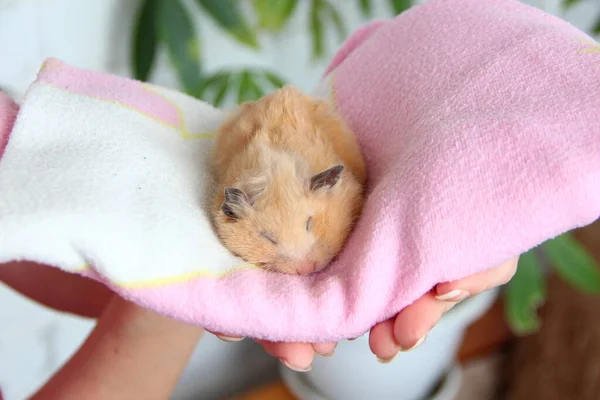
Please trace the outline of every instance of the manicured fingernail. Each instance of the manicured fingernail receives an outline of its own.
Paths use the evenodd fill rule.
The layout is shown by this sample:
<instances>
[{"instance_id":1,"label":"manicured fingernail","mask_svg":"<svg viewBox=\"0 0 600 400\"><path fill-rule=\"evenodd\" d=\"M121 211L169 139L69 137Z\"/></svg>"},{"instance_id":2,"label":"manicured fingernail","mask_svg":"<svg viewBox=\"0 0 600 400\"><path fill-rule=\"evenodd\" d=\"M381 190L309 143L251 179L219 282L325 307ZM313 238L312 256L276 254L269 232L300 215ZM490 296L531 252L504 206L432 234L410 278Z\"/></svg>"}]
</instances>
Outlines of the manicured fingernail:
<instances>
[{"instance_id":1,"label":"manicured fingernail","mask_svg":"<svg viewBox=\"0 0 600 400\"><path fill-rule=\"evenodd\" d=\"M462 290L454 290L447 293L440 295L436 296L436 299L442 301L459 301L463 300L468 297L470 296L469 292Z\"/></svg>"},{"instance_id":2,"label":"manicured fingernail","mask_svg":"<svg viewBox=\"0 0 600 400\"><path fill-rule=\"evenodd\" d=\"M402 352L406 352L411 351L415 349L421 345L426 339L427 335L425 335L414 344L411 348L405 349L401 349Z\"/></svg>"},{"instance_id":3,"label":"manicured fingernail","mask_svg":"<svg viewBox=\"0 0 600 400\"><path fill-rule=\"evenodd\" d=\"M394 360L399 353L400 352L400 348L392 357L387 358L383 358L377 357L377 361L383 364L385 364L389 363Z\"/></svg>"},{"instance_id":4,"label":"manicured fingernail","mask_svg":"<svg viewBox=\"0 0 600 400\"><path fill-rule=\"evenodd\" d=\"M294 366L285 360L284 359L280 359L281 363L288 368L294 371L299 372L307 372L311 370L312 369L312 365L310 365L306 368L302 368L295 366Z\"/></svg>"},{"instance_id":5,"label":"manicured fingernail","mask_svg":"<svg viewBox=\"0 0 600 400\"><path fill-rule=\"evenodd\" d=\"M243 340L245 338L243 337L233 337L222 335L216 335L218 338L226 342L238 342Z\"/></svg>"}]
</instances>

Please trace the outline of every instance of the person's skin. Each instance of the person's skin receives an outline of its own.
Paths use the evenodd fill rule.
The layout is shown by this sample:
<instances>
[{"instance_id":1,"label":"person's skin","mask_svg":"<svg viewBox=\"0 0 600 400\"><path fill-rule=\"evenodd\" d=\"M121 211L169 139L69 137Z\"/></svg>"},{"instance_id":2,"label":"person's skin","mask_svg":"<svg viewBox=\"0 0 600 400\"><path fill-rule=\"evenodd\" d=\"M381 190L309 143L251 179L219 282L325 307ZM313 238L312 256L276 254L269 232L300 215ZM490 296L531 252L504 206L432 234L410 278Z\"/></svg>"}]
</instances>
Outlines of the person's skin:
<instances>
[{"instance_id":1,"label":"person's skin","mask_svg":"<svg viewBox=\"0 0 600 400\"><path fill-rule=\"evenodd\" d=\"M118 297L102 284L83 277L33 263L20 262L0 265L0 281L27 297L56 310L91 318L98 318L98 324L82 346L62 368L33 396L32 400L57 398L66 399L123 398L136 398L159 399L168 398L203 332L201 328L190 326L141 308ZM447 310L465 298L508 282L515 273L518 259L513 259L495 268L459 281L440 284L402 311L394 318L376 325L370 330L369 343L372 352L383 362L389 362L403 349L414 348ZM327 356L333 353L336 343L278 343L258 341L269 354L280 359L289 368L300 371L308 371L316 354ZM216 335L227 341L237 341L243 339Z\"/></svg>"},{"instance_id":2,"label":"person's skin","mask_svg":"<svg viewBox=\"0 0 600 400\"><path fill-rule=\"evenodd\" d=\"M442 315L465 298L479 294L487 290L507 283L515 274L518 262L517 257L489 270L476 274L461 280L439 284L429 292L404 309L393 318L376 325L369 331L369 345L372 352L382 362L390 362L401 351L412 350L424 341L428 332L437 324ZM309 371L315 354L326 356L332 355L337 343L321 343L317 344L299 343L275 343L259 341L268 353L281 359L286 366L297 371ZM241 338L220 337L224 340L241 340Z\"/></svg>"},{"instance_id":3,"label":"person's skin","mask_svg":"<svg viewBox=\"0 0 600 400\"><path fill-rule=\"evenodd\" d=\"M203 329L178 322L141 308L111 293L103 284L78 276L64 273L56 269L29 263L13 263L0 266L0 281L30 298L54 309L87 317L98 318L98 323L81 347L30 399L34 400L55 399L73 400L86 399L165 399L169 398L198 341L202 335Z\"/></svg>"}]
</instances>

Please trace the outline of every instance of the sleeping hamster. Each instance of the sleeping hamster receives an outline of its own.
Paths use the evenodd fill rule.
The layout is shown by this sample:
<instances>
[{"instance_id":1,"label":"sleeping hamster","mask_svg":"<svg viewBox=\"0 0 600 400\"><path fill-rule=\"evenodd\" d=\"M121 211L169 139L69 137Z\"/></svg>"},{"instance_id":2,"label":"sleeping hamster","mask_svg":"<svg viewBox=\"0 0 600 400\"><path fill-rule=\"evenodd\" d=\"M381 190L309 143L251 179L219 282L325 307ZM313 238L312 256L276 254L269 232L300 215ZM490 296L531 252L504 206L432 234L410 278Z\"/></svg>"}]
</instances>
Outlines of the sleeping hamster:
<instances>
[{"instance_id":1,"label":"sleeping hamster","mask_svg":"<svg viewBox=\"0 0 600 400\"><path fill-rule=\"evenodd\" d=\"M363 203L363 186L366 180L366 170L364 160L354 135L326 101L309 97L291 86L286 86L254 102L244 103L220 128L215 142L211 160L217 188L212 198L212 217L217 233L225 247L238 257L268 270L284 273L305 275L324 269L341 250L361 211Z\"/></svg>"}]
</instances>

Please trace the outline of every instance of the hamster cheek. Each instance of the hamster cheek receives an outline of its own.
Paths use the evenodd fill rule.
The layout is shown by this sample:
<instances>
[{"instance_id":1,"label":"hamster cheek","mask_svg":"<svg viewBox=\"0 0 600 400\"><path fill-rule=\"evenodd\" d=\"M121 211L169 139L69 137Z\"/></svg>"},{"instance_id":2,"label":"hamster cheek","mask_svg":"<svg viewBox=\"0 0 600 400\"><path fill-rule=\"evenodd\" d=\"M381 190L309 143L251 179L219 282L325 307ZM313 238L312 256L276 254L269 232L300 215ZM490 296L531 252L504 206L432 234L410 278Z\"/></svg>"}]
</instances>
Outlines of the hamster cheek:
<instances>
[{"instance_id":1,"label":"hamster cheek","mask_svg":"<svg viewBox=\"0 0 600 400\"><path fill-rule=\"evenodd\" d=\"M270 265L268 269L271 271L278 272L278 273L296 275L298 274L296 266L291 263L287 262L283 262L281 261L279 262L275 262Z\"/></svg>"}]
</instances>

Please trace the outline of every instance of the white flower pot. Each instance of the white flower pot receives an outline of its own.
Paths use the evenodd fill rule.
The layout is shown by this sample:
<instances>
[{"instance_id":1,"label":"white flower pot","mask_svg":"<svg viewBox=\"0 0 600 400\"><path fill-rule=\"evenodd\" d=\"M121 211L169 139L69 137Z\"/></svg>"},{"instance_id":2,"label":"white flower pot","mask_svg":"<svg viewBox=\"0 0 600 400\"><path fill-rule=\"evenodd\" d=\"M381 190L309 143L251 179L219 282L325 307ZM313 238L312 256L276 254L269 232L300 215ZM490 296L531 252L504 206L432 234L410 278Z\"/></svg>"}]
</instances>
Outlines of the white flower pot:
<instances>
[{"instance_id":1,"label":"white flower pot","mask_svg":"<svg viewBox=\"0 0 600 400\"><path fill-rule=\"evenodd\" d=\"M496 288L464 301L446 314L429 334L426 341L415 350L399 354L390 364L380 364L371 352L368 345L368 334L353 341L344 341L340 342L332 358L316 357L310 372L302 373L291 371L284 367L280 367L280 373L288 388L301 400L364 400L371 399L386 400L390 399L409 400L452 400L459 391L461 377L460 368L455 365L456 355L467 327L489 309L497 297L500 290ZM440 387L436 390L438 383Z\"/></svg>"},{"instance_id":2,"label":"white flower pot","mask_svg":"<svg viewBox=\"0 0 600 400\"><path fill-rule=\"evenodd\" d=\"M455 400L461 389L463 375L463 371L459 364L455 364L437 383L429 396L427 396L427 400ZM313 400L330 400L319 393L307 383L305 378L302 374L298 374L286 368L281 370L281 374L290 391L300 400L310 399ZM398 400L402 400L405 398L395 396L394 399ZM381 399L386 400L386 398Z\"/></svg>"}]
</instances>

